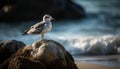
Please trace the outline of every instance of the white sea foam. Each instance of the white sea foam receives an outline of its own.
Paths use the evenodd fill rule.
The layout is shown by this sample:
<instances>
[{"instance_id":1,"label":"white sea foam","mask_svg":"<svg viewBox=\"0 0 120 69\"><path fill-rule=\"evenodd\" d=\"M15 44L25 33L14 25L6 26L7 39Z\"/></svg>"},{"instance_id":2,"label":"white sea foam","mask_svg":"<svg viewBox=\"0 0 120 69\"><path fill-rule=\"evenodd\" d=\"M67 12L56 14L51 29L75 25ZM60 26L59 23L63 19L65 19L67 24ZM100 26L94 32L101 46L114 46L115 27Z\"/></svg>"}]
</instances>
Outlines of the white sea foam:
<instances>
[{"instance_id":1,"label":"white sea foam","mask_svg":"<svg viewBox=\"0 0 120 69\"><path fill-rule=\"evenodd\" d=\"M120 37L118 36L108 35L104 35L106 36L101 36L95 37L93 36L89 37L91 36L87 37L73 37L71 38L72 37L68 38L65 39L64 37L60 37L59 40L71 54L92 54L96 55L97 53L98 55L102 54L100 55L105 54L116 54L117 53L119 49L118 49L120 46Z\"/></svg>"}]
</instances>

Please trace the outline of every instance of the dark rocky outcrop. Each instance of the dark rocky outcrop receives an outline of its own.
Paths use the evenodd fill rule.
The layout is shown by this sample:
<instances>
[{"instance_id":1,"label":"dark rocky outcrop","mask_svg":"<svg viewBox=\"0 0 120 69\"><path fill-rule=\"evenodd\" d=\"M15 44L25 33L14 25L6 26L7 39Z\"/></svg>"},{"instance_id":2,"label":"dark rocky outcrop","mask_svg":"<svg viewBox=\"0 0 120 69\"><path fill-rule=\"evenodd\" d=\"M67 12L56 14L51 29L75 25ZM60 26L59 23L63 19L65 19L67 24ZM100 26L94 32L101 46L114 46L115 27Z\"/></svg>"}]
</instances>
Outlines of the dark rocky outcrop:
<instances>
[{"instance_id":1,"label":"dark rocky outcrop","mask_svg":"<svg viewBox=\"0 0 120 69\"><path fill-rule=\"evenodd\" d=\"M85 12L82 6L80 6L76 4L71 0L1 0L0 3L0 21L9 21L7 22L14 21L20 21L35 20L40 20L43 15L48 14L52 15L54 18L59 19L68 19L81 18L85 17Z\"/></svg>"},{"instance_id":2,"label":"dark rocky outcrop","mask_svg":"<svg viewBox=\"0 0 120 69\"><path fill-rule=\"evenodd\" d=\"M13 55L3 63L1 64L0 65L1 68L4 69L77 69L76 64L75 66L74 60L70 54L66 51L62 45L55 41L51 40L44 40L44 42L42 41L38 41L29 46L25 46L25 47L18 50L17 53L16 53Z\"/></svg>"},{"instance_id":3,"label":"dark rocky outcrop","mask_svg":"<svg viewBox=\"0 0 120 69\"><path fill-rule=\"evenodd\" d=\"M15 58L11 60L9 65L8 68L9 69L46 69L45 65L41 63L41 62L36 60L32 60L26 57L19 56L15 56L17 57L13 57ZM14 62L14 63L13 64L13 62Z\"/></svg>"},{"instance_id":4,"label":"dark rocky outcrop","mask_svg":"<svg viewBox=\"0 0 120 69\"><path fill-rule=\"evenodd\" d=\"M25 45L23 42L14 40L6 40L8 41L4 41L0 43L0 63L1 63L8 58L13 54L17 52L20 48L24 47Z\"/></svg>"}]
</instances>

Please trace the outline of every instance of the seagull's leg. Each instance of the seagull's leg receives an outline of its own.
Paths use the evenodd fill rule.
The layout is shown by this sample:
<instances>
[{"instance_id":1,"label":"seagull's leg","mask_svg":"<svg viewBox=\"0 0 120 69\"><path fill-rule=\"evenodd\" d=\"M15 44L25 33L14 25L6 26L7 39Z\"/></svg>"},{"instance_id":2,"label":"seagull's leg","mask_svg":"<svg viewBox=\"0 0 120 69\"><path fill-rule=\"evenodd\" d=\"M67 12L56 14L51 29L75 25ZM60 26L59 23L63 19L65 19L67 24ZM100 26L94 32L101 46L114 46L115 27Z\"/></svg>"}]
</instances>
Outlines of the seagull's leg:
<instances>
[{"instance_id":1,"label":"seagull's leg","mask_svg":"<svg viewBox=\"0 0 120 69\"><path fill-rule=\"evenodd\" d=\"M42 43L44 43L44 33L41 34L42 39Z\"/></svg>"},{"instance_id":2,"label":"seagull's leg","mask_svg":"<svg viewBox=\"0 0 120 69\"><path fill-rule=\"evenodd\" d=\"M44 41L44 34L42 32L41 36L43 41Z\"/></svg>"}]
</instances>

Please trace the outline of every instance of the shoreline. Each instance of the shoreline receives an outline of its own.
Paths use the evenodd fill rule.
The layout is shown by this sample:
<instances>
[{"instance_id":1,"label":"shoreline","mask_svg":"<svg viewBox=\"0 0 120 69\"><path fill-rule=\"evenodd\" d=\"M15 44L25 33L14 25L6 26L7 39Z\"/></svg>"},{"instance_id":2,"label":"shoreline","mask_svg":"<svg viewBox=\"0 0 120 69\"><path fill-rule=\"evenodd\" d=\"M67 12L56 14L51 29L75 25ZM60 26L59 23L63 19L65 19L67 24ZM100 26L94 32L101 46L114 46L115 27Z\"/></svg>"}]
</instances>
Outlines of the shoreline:
<instances>
[{"instance_id":1,"label":"shoreline","mask_svg":"<svg viewBox=\"0 0 120 69\"><path fill-rule=\"evenodd\" d=\"M114 67L106 66L95 64L86 63L82 62L75 62L76 66L77 64L78 69L120 69L120 67Z\"/></svg>"},{"instance_id":2,"label":"shoreline","mask_svg":"<svg viewBox=\"0 0 120 69\"><path fill-rule=\"evenodd\" d=\"M78 62L86 63L89 64L93 64L105 66L112 67L120 67L120 60L119 62L120 58L120 54L116 54L118 55L104 55L90 56L73 56L75 61Z\"/></svg>"}]
</instances>

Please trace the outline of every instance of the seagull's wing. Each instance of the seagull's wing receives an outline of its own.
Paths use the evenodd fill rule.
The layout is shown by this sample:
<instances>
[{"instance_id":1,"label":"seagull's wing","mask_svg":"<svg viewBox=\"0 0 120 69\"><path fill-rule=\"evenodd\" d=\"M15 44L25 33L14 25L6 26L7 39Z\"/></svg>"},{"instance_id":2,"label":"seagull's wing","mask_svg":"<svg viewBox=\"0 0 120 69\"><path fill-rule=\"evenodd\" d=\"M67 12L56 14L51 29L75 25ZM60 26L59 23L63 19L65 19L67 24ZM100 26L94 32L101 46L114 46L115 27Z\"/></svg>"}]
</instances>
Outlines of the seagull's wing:
<instances>
[{"instance_id":1,"label":"seagull's wing","mask_svg":"<svg viewBox=\"0 0 120 69\"><path fill-rule=\"evenodd\" d=\"M25 32L23 33L28 34L40 34L45 27L46 27L46 23L42 21L43 22L40 22L30 27L29 29L25 30Z\"/></svg>"},{"instance_id":2,"label":"seagull's wing","mask_svg":"<svg viewBox=\"0 0 120 69\"><path fill-rule=\"evenodd\" d=\"M38 30L45 28L46 26L46 22L42 22L44 21L40 22L32 26L31 28L40 29Z\"/></svg>"}]
</instances>

